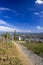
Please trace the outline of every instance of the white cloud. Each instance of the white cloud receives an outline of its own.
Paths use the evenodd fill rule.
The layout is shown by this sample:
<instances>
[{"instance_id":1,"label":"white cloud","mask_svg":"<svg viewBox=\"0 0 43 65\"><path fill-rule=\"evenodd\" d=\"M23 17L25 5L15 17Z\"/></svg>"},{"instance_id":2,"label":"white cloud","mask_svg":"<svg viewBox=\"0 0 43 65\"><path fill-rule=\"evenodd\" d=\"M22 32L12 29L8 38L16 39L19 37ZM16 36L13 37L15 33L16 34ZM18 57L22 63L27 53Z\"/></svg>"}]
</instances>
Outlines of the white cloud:
<instances>
[{"instance_id":1,"label":"white cloud","mask_svg":"<svg viewBox=\"0 0 43 65\"><path fill-rule=\"evenodd\" d=\"M5 31L5 32L9 31L10 32L15 30L15 28L11 25L5 21L4 20L0 20L0 31Z\"/></svg>"},{"instance_id":2,"label":"white cloud","mask_svg":"<svg viewBox=\"0 0 43 65\"><path fill-rule=\"evenodd\" d=\"M14 32L16 30L18 32L33 32L30 30L22 30L9 27L5 26L0 26L0 31L3 32L3 31L6 32Z\"/></svg>"},{"instance_id":3,"label":"white cloud","mask_svg":"<svg viewBox=\"0 0 43 65\"><path fill-rule=\"evenodd\" d=\"M0 20L0 25L3 25L9 27L15 27L5 21L4 20Z\"/></svg>"},{"instance_id":4,"label":"white cloud","mask_svg":"<svg viewBox=\"0 0 43 65\"><path fill-rule=\"evenodd\" d=\"M41 29L40 26L37 26L37 29Z\"/></svg>"},{"instance_id":5,"label":"white cloud","mask_svg":"<svg viewBox=\"0 0 43 65\"><path fill-rule=\"evenodd\" d=\"M8 8L4 8L0 7L0 11L4 11L5 10L10 11L10 9Z\"/></svg>"},{"instance_id":6,"label":"white cloud","mask_svg":"<svg viewBox=\"0 0 43 65\"><path fill-rule=\"evenodd\" d=\"M37 26L37 29L41 30L42 28L43 30L43 27Z\"/></svg>"},{"instance_id":7,"label":"white cloud","mask_svg":"<svg viewBox=\"0 0 43 65\"><path fill-rule=\"evenodd\" d=\"M6 25L7 23L5 21L1 20L0 19L0 24Z\"/></svg>"},{"instance_id":8,"label":"white cloud","mask_svg":"<svg viewBox=\"0 0 43 65\"><path fill-rule=\"evenodd\" d=\"M0 26L0 31L8 32L12 32L16 29L8 27L4 26Z\"/></svg>"},{"instance_id":9,"label":"white cloud","mask_svg":"<svg viewBox=\"0 0 43 65\"><path fill-rule=\"evenodd\" d=\"M33 32L30 30L24 30L18 29L14 26L10 24L3 20L0 20L0 31L5 31L5 32L9 31L10 32L15 30L15 28L17 32Z\"/></svg>"},{"instance_id":10,"label":"white cloud","mask_svg":"<svg viewBox=\"0 0 43 65\"><path fill-rule=\"evenodd\" d=\"M21 15L22 15L22 14L16 11L9 8L1 7L0 8L0 13L4 11L9 11L15 14L16 16Z\"/></svg>"},{"instance_id":11,"label":"white cloud","mask_svg":"<svg viewBox=\"0 0 43 65\"><path fill-rule=\"evenodd\" d=\"M39 13L38 12L34 12L35 15L39 15Z\"/></svg>"},{"instance_id":12,"label":"white cloud","mask_svg":"<svg viewBox=\"0 0 43 65\"><path fill-rule=\"evenodd\" d=\"M40 18L43 18L43 16L40 16Z\"/></svg>"},{"instance_id":13,"label":"white cloud","mask_svg":"<svg viewBox=\"0 0 43 65\"><path fill-rule=\"evenodd\" d=\"M35 3L38 4L43 4L43 1L41 0L36 0Z\"/></svg>"},{"instance_id":14,"label":"white cloud","mask_svg":"<svg viewBox=\"0 0 43 65\"><path fill-rule=\"evenodd\" d=\"M26 30L16 29L17 32L28 32L29 33L33 31L31 30Z\"/></svg>"},{"instance_id":15,"label":"white cloud","mask_svg":"<svg viewBox=\"0 0 43 65\"><path fill-rule=\"evenodd\" d=\"M0 11L10 11L14 13L15 13L17 12L13 10L8 8L0 7Z\"/></svg>"},{"instance_id":16,"label":"white cloud","mask_svg":"<svg viewBox=\"0 0 43 65\"><path fill-rule=\"evenodd\" d=\"M41 14L43 14L43 11L41 11Z\"/></svg>"},{"instance_id":17,"label":"white cloud","mask_svg":"<svg viewBox=\"0 0 43 65\"><path fill-rule=\"evenodd\" d=\"M3 16L3 17L7 18L11 18L8 16Z\"/></svg>"},{"instance_id":18,"label":"white cloud","mask_svg":"<svg viewBox=\"0 0 43 65\"><path fill-rule=\"evenodd\" d=\"M10 10L14 13L18 13L16 11L12 10Z\"/></svg>"},{"instance_id":19,"label":"white cloud","mask_svg":"<svg viewBox=\"0 0 43 65\"><path fill-rule=\"evenodd\" d=\"M35 12L32 14L39 16L39 18L43 18L43 11L39 11L41 12Z\"/></svg>"}]
</instances>

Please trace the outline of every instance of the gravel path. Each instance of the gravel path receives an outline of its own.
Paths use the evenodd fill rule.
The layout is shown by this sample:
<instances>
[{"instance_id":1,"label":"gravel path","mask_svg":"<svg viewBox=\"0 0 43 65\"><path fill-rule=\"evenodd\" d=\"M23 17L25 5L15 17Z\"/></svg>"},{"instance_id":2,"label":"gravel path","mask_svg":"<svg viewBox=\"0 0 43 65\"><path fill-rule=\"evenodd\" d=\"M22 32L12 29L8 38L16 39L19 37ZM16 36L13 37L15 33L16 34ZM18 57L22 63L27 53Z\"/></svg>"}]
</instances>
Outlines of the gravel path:
<instances>
[{"instance_id":1,"label":"gravel path","mask_svg":"<svg viewBox=\"0 0 43 65\"><path fill-rule=\"evenodd\" d=\"M30 60L25 53L23 48L22 47L22 46L17 43L13 41L12 40L12 44L13 42L16 47L18 51L19 56L23 63L23 65L33 65Z\"/></svg>"},{"instance_id":2,"label":"gravel path","mask_svg":"<svg viewBox=\"0 0 43 65\"><path fill-rule=\"evenodd\" d=\"M18 50L19 54L19 55L21 58L24 64L25 65L43 65L43 58L40 57L35 54L31 51L26 48L18 43L17 43L13 41L11 42L14 43L14 44Z\"/></svg>"}]
</instances>

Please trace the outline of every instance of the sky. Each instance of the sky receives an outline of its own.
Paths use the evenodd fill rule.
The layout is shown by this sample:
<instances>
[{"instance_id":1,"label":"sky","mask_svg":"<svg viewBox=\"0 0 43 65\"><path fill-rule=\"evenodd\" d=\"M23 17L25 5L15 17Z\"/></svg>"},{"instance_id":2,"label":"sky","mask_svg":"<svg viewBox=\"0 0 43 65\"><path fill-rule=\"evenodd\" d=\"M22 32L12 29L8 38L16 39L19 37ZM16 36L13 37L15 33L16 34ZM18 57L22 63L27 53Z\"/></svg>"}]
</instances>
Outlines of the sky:
<instances>
[{"instance_id":1,"label":"sky","mask_svg":"<svg viewBox=\"0 0 43 65\"><path fill-rule=\"evenodd\" d=\"M9 31L10 31L10 32L15 30L15 28L17 32L25 32L34 33L38 33L43 32L43 0L0 0L0 31L6 31L4 32Z\"/></svg>"}]
</instances>

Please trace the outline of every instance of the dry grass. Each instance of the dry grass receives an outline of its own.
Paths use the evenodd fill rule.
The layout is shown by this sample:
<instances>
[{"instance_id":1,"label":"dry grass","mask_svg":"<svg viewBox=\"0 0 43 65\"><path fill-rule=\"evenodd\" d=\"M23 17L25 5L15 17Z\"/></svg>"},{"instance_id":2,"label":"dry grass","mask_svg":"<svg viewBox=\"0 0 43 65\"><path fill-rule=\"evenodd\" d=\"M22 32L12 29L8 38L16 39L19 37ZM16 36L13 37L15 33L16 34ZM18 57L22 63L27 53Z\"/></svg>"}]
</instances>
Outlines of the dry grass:
<instances>
[{"instance_id":1,"label":"dry grass","mask_svg":"<svg viewBox=\"0 0 43 65\"><path fill-rule=\"evenodd\" d=\"M18 43L26 43L26 41L15 41Z\"/></svg>"},{"instance_id":2,"label":"dry grass","mask_svg":"<svg viewBox=\"0 0 43 65\"><path fill-rule=\"evenodd\" d=\"M16 48L16 46L15 46L10 42L8 42L8 49L6 49L6 41L1 41L0 44L0 65L23 65L21 61L18 56L18 52Z\"/></svg>"},{"instance_id":3,"label":"dry grass","mask_svg":"<svg viewBox=\"0 0 43 65\"><path fill-rule=\"evenodd\" d=\"M33 42L24 43L23 45L22 41L20 44L31 50L38 55L42 57L43 57L43 43L31 43Z\"/></svg>"}]
</instances>

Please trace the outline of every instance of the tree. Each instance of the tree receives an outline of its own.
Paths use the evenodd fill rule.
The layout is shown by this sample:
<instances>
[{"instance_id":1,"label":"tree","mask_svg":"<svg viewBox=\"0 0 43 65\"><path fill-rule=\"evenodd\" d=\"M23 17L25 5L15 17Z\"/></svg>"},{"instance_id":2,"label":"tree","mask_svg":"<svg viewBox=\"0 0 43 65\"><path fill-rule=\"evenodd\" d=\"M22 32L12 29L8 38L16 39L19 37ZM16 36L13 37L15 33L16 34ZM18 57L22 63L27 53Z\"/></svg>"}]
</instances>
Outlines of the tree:
<instances>
[{"instance_id":1,"label":"tree","mask_svg":"<svg viewBox=\"0 0 43 65\"><path fill-rule=\"evenodd\" d=\"M10 35L7 31L4 35L5 38L9 37L8 38L9 40L10 36Z\"/></svg>"},{"instance_id":2,"label":"tree","mask_svg":"<svg viewBox=\"0 0 43 65\"><path fill-rule=\"evenodd\" d=\"M7 31L4 35L4 36L6 40L6 55L8 61L8 45L10 37L10 35Z\"/></svg>"},{"instance_id":3,"label":"tree","mask_svg":"<svg viewBox=\"0 0 43 65\"><path fill-rule=\"evenodd\" d=\"M16 40L16 29L14 32L14 40Z\"/></svg>"}]
</instances>

